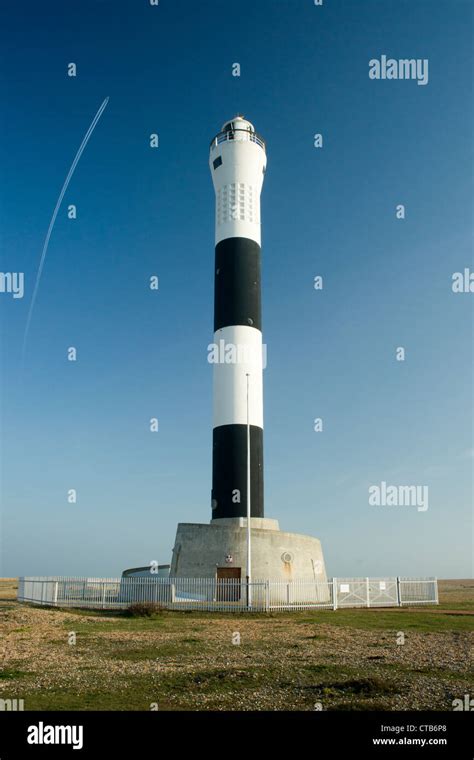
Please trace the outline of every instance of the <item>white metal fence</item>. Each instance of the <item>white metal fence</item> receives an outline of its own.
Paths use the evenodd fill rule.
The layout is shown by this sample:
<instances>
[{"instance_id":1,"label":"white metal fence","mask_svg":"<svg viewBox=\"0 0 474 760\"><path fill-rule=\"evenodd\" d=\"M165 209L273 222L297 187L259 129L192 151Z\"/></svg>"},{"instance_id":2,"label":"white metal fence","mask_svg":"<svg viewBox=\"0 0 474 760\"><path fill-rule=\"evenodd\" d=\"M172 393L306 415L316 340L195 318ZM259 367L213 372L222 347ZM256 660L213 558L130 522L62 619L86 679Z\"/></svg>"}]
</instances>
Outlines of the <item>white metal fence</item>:
<instances>
[{"instance_id":1,"label":"white metal fence","mask_svg":"<svg viewBox=\"0 0 474 760\"><path fill-rule=\"evenodd\" d=\"M251 611L261 612L318 608L334 609L346 607L388 607L438 603L437 578L334 578L325 582L306 580L283 581L275 580L253 581L248 584L242 580L208 578L204 579L162 578L152 577L126 577L111 579L59 577L19 577L17 600L50 606L110 609L124 609L137 602L151 602L173 610L225 611Z\"/></svg>"}]
</instances>

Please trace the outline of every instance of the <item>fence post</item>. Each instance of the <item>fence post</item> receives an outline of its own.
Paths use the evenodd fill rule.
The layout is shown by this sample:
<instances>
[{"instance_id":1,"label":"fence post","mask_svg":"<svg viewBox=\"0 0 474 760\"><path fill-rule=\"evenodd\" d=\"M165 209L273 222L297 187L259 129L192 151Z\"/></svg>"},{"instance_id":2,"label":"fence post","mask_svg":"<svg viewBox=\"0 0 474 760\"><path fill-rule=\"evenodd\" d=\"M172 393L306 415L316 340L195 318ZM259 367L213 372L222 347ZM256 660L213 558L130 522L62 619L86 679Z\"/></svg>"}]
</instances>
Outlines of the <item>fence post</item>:
<instances>
[{"instance_id":1,"label":"fence post","mask_svg":"<svg viewBox=\"0 0 474 760\"><path fill-rule=\"evenodd\" d=\"M102 609L105 609L105 603L106 589L106 585L104 581L102 584L103 588L102 593Z\"/></svg>"},{"instance_id":2,"label":"fence post","mask_svg":"<svg viewBox=\"0 0 474 760\"><path fill-rule=\"evenodd\" d=\"M333 578L333 610L337 610L337 578Z\"/></svg>"},{"instance_id":3,"label":"fence post","mask_svg":"<svg viewBox=\"0 0 474 760\"><path fill-rule=\"evenodd\" d=\"M401 595L400 578L401 577L397 576L397 602L398 606L401 606Z\"/></svg>"},{"instance_id":4,"label":"fence post","mask_svg":"<svg viewBox=\"0 0 474 760\"><path fill-rule=\"evenodd\" d=\"M368 609L370 606L370 586L369 577L366 577L366 586L367 604Z\"/></svg>"},{"instance_id":5,"label":"fence post","mask_svg":"<svg viewBox=\"0 0 474 760\"><path fill-rule=\"evenodd\" d=\"M435 600L435 604L439 604L438 591L438 586L437 579L435 576L433 583L434 581L434 590Z\"/></svg>"},{"instance_id":6,"label":"fence post","mask_svg":"<svg viewBox=\"0 0 474 760\"><path fill-rule=\"evenodd\" d=\"M171 591L170 598L171 604L174 604L175 603L176 595L176 590L175 583L172 582L171 585Z\"/></svg>"},{"instance_id":7,"label":"fence post","mask_svg":"<svg viewBox=\"0 0 474 760\"><path fill-rule=\"evenodd\" d=\"M59 584L57 580L55 583L55 584L53 596L53 603L56 607L57 606L58 596L58 588Z\"/></svg>"},{"instance_id":8,"label":"fence post","mask_svg":"<svg viewBox=\"0 0 474 760\"><path fill-rule=\"evenodd\" d=\"M270 583L269 579L267 579L265 585L265 611L268 612L270 608Z\"/></svg>"}]
</instances>

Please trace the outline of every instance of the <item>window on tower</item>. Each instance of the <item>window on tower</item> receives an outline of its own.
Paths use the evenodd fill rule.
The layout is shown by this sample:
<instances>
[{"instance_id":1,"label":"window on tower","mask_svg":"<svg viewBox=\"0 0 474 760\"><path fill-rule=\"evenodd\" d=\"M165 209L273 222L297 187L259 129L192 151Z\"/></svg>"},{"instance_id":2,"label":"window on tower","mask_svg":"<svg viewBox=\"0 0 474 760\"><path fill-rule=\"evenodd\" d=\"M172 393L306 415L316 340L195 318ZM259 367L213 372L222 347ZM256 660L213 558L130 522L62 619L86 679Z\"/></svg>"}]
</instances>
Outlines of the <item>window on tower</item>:
<instances>
[{"instance_id":1,"label":"window on tower","mask_svg":"<svg viewBox=\"0 0 474 760\"><path fill-rule=\"evenodd\" d=\"M213 161L213 165L214 169L216 169L222 164L222 160L221 156L219 156Z\"/></svg>"}]
</instances>

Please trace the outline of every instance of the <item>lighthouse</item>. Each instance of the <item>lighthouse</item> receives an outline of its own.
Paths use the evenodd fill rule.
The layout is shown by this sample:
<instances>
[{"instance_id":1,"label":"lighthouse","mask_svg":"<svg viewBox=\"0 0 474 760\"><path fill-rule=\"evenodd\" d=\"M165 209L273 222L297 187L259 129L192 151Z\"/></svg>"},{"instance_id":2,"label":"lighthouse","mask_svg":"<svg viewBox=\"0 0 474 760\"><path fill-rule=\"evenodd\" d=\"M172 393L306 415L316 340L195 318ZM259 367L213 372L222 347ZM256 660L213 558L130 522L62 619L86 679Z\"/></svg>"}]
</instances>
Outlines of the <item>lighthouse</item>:
<instances>
[{"instance_id":1,"label":"lighthouse","mask_svg":"<svg viewBox=\"0 0 474 760\"><path fill-rule=\"evenodd\" d=\"M250 584L255 581L287 581L272 591L276 604L280 598L288 600L288 584L296 580L326 581L326 573L320 540L311 536L280 531L279 520L264 517L263 396L264 345L262 339L261 267L261 223L260 200L267 164L266 144L251 121L238 114L223 125L210 142L209 163L215 197L214 306L213 342L208 347L208 361L213 367L211 523L178 523L169 576L174 578L215 579L217 584L206 586L206 592L221 599L227 592L226 580L242 581L242 591L238 582L230 588L231 602L248 603ZM317 583L291 592L296 601L298 593L323 602L326 591ZM288 506L289 516L293 505Z\"/></svg>"},{"instance_id":2,"label":"lighthouse","mask_svg":"<svg viewBox=\"0 0 474 760\"><path fill-rule=\"evenodd\" d=\"M217 359L213 364L213 440L211 505L213 519L244 517L250 512L251 517L264 518L263 457L263 366L261 284L261 243L260 198L267 161L264 141L256 132L252 123L239 115L226 123L210 143L209 163L215 194L214 337L214 344L217 348ZM247 481L250 476L250 495Z\"/></svg>"}]
</instances>

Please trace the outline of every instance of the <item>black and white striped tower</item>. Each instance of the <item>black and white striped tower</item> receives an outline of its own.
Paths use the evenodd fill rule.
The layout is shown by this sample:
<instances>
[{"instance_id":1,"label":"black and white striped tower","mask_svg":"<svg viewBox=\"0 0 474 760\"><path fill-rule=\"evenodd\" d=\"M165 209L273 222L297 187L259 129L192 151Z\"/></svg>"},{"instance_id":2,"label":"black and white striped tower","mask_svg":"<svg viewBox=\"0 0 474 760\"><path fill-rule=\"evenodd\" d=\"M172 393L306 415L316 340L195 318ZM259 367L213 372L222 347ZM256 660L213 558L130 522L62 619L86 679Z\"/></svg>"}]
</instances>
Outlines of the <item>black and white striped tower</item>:
<instances>
[{"instance_id":1,"label":"black and white striped tower","mask_svg":"<svg viewBox=\"0 0 474 760\"><path fill-rule=\"evenodd\" d=\"M266 166L265 144L249 121L239 115L224 124L222 130L211 142L209 162L216 196L214 341L211 345L213 371L213 439L212 518L209 524L195 523L178 523L170 570L171 578L213 579L208 591L209 598L253 606L252 587L248 582L244 594L240 583L225 585L228 580L259 579L282 580L281 589L272 591L272 598L287 604L288 581L300 579L323 582L292 591L292 600L308 601L308 593L317 601L330 601L321 543L317 538L280 530L278 520L264 517L263 454L263 371L261 299L260 198Z\"/></svg>"},{"instance_id":2,"label":"black and white striped tower","mask_svg":"<svg viewBox=\"0 0 474 760\"><path fill-rule=\"evenodd\" d=\"M209 163L216 196L215 231L215 269L214 344L220 348L220 361L214 363L213 388L213 440L212 519L247 517L247 423L250 431L250 491L251 517L264 518L263 455L263 413L261 287L260 197L266 166L265 144L250 122L239 115L224 124L221 131L211 142ZM247 409L247 382L249 391Z\"/></svg>"}]
</instances>

